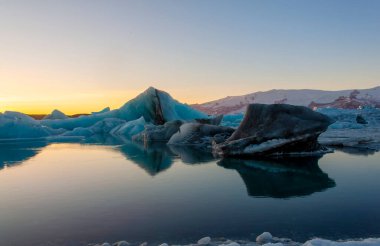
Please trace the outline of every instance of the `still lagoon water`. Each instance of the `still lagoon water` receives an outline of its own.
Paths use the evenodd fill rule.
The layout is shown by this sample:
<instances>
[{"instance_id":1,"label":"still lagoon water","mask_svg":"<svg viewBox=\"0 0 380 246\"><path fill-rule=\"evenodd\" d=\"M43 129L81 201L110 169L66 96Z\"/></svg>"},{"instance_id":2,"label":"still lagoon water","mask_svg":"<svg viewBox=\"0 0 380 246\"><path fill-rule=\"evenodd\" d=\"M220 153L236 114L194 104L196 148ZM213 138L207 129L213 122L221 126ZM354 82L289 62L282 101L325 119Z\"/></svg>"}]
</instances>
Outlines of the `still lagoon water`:
<instances>
[{"instance_id":1,"label":"still lagoon water","mask_svg":"<svg viewBox=\"0 0 380 246\"><path fill-rule=\"evenodd\" d=\"M163 145L147 146L111 141L104 143L49 143L38 141L0 143L0 245L85 245L96 242L125 240L135 243L143 242L156 243L191 243L204 236L223 237L234 239L253 239L265 230L278 237L289 237L300 242L316 236L331 239L342 239L380 236L380 154L357 152L350 150L337 150L320 158L283 159L275 160L251 160L215 159L212 155L182 148L170 148Z\"/></svg>"}]
</instances>

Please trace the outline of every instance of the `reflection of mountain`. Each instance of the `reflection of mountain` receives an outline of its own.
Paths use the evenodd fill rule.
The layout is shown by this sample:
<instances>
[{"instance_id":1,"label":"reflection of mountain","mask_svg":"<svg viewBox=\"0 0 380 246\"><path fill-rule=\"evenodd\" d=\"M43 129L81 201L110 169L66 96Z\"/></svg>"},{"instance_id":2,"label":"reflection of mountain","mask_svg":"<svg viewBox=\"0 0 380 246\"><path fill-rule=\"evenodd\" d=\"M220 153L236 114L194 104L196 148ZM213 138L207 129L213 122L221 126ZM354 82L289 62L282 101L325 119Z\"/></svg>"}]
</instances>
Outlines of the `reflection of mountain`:
<instances>
[{"instance_id":1,"label":"reflection of mountain","mask_svg":"<svg viewBox=\"0 0 380 246\"><path fill-rule=\"evenodd\" d=\"M0 143L0 169L4 168L5 166L9 166L16 165L33 157L39 153L47 144L45 141L12 141L8 142L4 142Z\"/></svg>"},{"instance_id":2,"label":"reflection of mountain","mask_svg":"<svg viewBox=\"0 0 380 246\"><path fill-rule=\"evenodd\" d=\"M329 188L335 187L335 182L325 173L318 167L318 158L315 157L303 158L294 158L263 160L250 160L228 159L224 159L218 162L219 165L229 169L235 169L239 174L243 180L246 186L249 196L262 197L285 198L310 195L315 192L323 191Z\"/></svg>"},{"instance_id":3,"label":"reflection of mountain","mask_svg":"<svg viewBox=\"0 0 380 246\"><path fill-rule=\"evenodd\" d=\"M155 144L147 146L142 145L130 142L129 142L117 148L126 158L132 161L138 165L142 168L148 173L153 176L167 169L172 165L174 156L165 144Z\"/></svg>"}]
</instances>

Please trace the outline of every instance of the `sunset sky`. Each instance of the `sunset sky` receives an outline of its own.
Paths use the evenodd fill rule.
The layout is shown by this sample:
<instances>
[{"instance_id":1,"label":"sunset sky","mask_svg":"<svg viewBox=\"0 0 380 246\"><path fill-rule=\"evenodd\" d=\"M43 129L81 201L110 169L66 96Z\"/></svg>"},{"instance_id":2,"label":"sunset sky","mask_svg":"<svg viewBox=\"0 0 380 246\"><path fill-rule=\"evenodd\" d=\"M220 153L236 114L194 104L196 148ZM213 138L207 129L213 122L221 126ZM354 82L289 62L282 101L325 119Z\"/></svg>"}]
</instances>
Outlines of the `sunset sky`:
<instances>
[{"instance_id":1,"label":"sunset sky","mask_svg":"<svg viewBox=\"0 0 380 246\"><path fill-rule=\"evenodd\" d=\"M323 0L315 1L290 0L286 1L190 0L131 1L123 0L63 0L59 1L37 0L0 0L0 111L13 110L29 113L47 113L56 108L68 114L97 111L107 106L116 108L150 86L167 91L178 100L189 103L203 102L231 95L245 94L260 90L296 88L335 89L367 88L380 85L380 0Z\"/></svg>"}]
</instances>

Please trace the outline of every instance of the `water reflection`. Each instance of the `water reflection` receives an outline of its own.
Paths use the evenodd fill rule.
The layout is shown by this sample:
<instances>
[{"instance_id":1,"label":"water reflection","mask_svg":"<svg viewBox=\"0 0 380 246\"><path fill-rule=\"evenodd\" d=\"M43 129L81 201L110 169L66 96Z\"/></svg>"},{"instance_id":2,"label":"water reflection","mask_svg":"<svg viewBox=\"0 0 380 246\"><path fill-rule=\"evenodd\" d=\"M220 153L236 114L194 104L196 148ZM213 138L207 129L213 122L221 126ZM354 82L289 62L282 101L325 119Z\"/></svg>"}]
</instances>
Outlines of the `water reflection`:
<instances>
[{"instance_id":1,"label":"water reflection","mask_svg":"<svg viewBox=\"0 0 380 246\"><path fill-rule=\"evenodd\" d=\"M215 158L212 154L212 153L200 150L200 149L183 146L177 146L171 145L170 144L169 149L181 159L183 163L188 164L199 164L212 161L213 160L215 160Z\"/></svg>"},{"instance_id":2,"label":"water reflection","mask_svg":"<svg viewBox=\"0 0 380 246\"><path fill-rule=\"evenodd\" d=\"M120 145L131 142L131 141L122 137L115 137L109 134L95 134L97 135L93 135L82 140L82 143L86 144L112 146L116 145Z\"/></svg>"},{"instance_id":3,"label":"water reflection","mask_svg":"<svg viewBox=\"0 0 380 246\"><path fill-rule=\"evenodd\" d=\"M256 160L234 159L223 159L218 161L218 165L228 169L233 169L237 171L244 182L249 196L262 197L285 198L310 195L315 192L319 192L335 186L335 182L325 173L318 166L319 157L304 157L300 158L266 159ZM95 136L80 143L112 146L126 158L136 164L150 175L154 176L170 168L176 158L180 158L183 164L199 164L214 161L215 157L210 153L187 147L173 146L168 146L162 143L158 143L146 145L136 143L123 139L100 136ZM26 141L24 142L9 142L0 144L0 169L6 166L19 164L31 158L36 155L45 147L50 143L42 141Z\"/></svg>"},{"instance_id":4,"label":"water reflection","mask_svg":"<svg viewBox=\"0 0 380 246\"><path fill-rule=\"evenodd\" d=\"M373 149L362 148L346 147L343 147L339 148L335 148L335 150L341 152L352 155L361 156L367 156L374 155L377 151Z\"/></svg>"},{"instance_id":5,"label":"water reflection","mask_svg":"<svg viewBox=\"0 0 380 246\"><path fill-rule=\"evenodd\" d=\"M272 159L252 160L230 159L224 159L218 162L218 165L228 169L235 169L239 174L243 180L247 189L248 195L256 197L289 198L291 197L306 196L316 192L324 191L329 188L335 187L335 181L328 177L328 175L321 170L318 165L319 157L303 157L301 158Z\"/></svg>"},{"instance_id":6,"label":"water reflection","mask_svg":"<svg viewBox=\"0 0 380 246\"><path fill-rule=\"evenodd\" d=\"M0 169L11 166L17 165L35 156L47 145L46 141L9 141L5 142L0 142Z\"/></svg>"},{"instance_id":7,"label":"water reflection","mask_svg":"<svg viewBox=\"0 0 380 246\"><path fill-rule=\"evenodd\" d=\"M130 142L128 142L115 149L120 151L125 157L133 162L143 169L149 174L153 176L171 167L173 160L175 156L165 144L159 144L161 143L153 144L146 146Z\"/></svg>"}]
</instances>

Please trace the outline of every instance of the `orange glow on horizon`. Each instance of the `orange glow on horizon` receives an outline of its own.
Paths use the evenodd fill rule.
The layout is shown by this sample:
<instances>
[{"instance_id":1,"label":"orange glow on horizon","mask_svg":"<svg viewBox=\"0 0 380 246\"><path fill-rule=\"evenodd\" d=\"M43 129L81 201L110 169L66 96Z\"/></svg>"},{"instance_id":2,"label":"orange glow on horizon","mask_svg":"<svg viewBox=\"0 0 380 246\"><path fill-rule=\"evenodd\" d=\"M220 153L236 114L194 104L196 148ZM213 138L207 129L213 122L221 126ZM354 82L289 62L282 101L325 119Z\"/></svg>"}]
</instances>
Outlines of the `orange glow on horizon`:
<instances>
[{"instance_id":1,"label":"orange glow on horizon","mask_svg":"<svg viewBox=\"0 0 380 246\"><path fill-rule=\"evenodd\" d=\"M139 91L125 91L100 93L86 94L73 94L65 96L43 95L26 95L10 97L0 97L0 112L9 111L15 111L27 114L49 114L55 109L57 109L68 115L96 112L108 107L115 109L119 108L142 92L143 90ZM195 93L199 96L196 98L191 94L184 93L181 89L182 95L177 96L178 91L174 91L174 93L169 92L173 98L183 103L193 104L194 103L200 103L204 102L208 99L212 100L218 98L207 98L204 96L204 100L200 99L199 93Z\"/></svg>"},{"instance_id":2,"label":"orange glow on horizon","mask_svg":"<svg viewBox=\"0 0 380 246\"><path fill-rule=\"evenodd\" d=\"M32 94L27 91L21 91L14 88L6 94L0 93L0 112L9 111L15 111L27 114L50 114L54 109L58 109L67 115L83 114L100 111L106 107L113 109L119 108L127 102L135 97L147 89L145 86L144 88L135 88L131 90L107 90L101 89L85 92L78 91L74 93L69 90L71 88L62 88L62 90L55 90L51 88L36 91ZM228 96L243 95L259 91L265 91L273 88L259 88L253 89L248 86L240 86L236 88L232 86L210 86L206 85L201 87L182 88L167 86L160 86L152 85L156 88L167 92L175 99L182 103L193 104L206 102L219 99ZM328 90L340 90L344 88L331 88ZM27 88L32 92L37 90L31 90L32 86ZM289 89L300 89L298 88L286 88ZM301 88L304 89L313 89L311 88Z\"/></svg>"}]
</instances>

